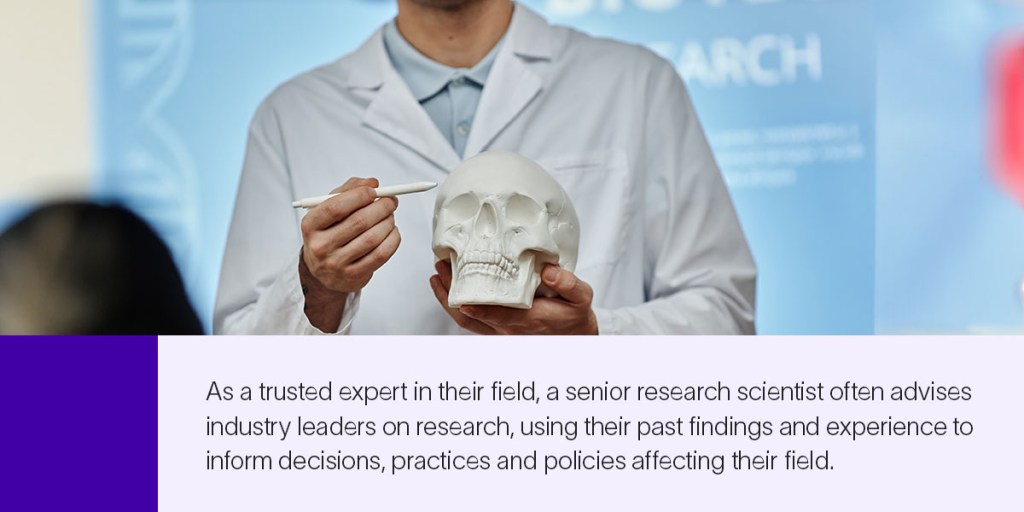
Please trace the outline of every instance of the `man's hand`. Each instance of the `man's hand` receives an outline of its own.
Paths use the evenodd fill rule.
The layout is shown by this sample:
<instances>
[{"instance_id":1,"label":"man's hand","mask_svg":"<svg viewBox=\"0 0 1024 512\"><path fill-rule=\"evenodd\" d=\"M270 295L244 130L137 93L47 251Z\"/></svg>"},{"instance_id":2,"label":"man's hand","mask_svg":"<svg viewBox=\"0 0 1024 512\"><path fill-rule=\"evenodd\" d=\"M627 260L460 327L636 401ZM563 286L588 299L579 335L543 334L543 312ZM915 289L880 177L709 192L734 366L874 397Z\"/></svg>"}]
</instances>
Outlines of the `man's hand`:
<instances>
[{"instance_id":1,"label":"man's hand","mask_svg":"<svg viewBox=\"0 0 1024 512\"><path fill-rule=\"evenodd\" d=\"M342 186L332 191L338 195L311 209L301 221L301 230L304 243L299 268L299 275L306 301L305 312L311 323L322 331L332 332L337 330L344 310L345 294L361 290L370 280L375 272L393 256L401 242L394 216L398 203L395 197L376 198L373 188L380 185L376 179L351 178Z\"/></svg>"},{"instance_id":2,"label":"man's hand","mask_svg":"<svg viewBox=\"0 0 1024 512\"><path fill-rule=\"evenodd\" d=\"M546 265L541 274L541 281L560 296L554 298L536 297L531 309L517 309L498 306L463 306L457 309L449 308L448 299L452 276L450 262L442 261L435 264L438 274L430 277L430 283L436 297L442 306L459 326L478 334L543 334L558 335L581 334L598 335L597 319L591 307L593 292L589 285L576 277L573 273L553 265Z\"/></svg>"}]
</instances>

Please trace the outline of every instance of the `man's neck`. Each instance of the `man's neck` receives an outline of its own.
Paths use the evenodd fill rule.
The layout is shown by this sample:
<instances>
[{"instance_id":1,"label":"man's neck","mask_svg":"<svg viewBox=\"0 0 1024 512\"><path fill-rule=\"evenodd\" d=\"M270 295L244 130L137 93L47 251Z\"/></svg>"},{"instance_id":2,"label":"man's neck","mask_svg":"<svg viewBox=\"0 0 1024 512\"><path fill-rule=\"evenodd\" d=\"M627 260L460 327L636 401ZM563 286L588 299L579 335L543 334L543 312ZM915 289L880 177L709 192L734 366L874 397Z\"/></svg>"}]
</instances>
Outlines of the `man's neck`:
<instances>
[{"instance_id":1,"label":"man's neck","mask_svg":"<svg viewBox=\"0 0 1024 512\"><path fill-rule=\"evenodd\" d=\"M435 61L450 67L461 68L471 68L485 57L503 36L509 25L513 10L512 0L470 0L456 7L447 8L431 6L429 2L414 0L398 0L397 28L403 37L422 54Z\"/></svg>"}]
</instances>

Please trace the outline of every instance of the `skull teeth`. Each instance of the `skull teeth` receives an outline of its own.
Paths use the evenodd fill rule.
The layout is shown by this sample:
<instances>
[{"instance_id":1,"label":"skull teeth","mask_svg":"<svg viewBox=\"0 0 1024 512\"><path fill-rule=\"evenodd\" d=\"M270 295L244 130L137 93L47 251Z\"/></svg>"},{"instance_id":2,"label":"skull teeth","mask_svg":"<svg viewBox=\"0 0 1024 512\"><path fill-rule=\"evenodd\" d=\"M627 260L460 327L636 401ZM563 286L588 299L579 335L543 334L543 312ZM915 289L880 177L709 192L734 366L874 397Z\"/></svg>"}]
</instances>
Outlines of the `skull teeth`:
<instances>
[{"instance_id":1,"label":"skull teeth","mask_svg":"<svg viewBox=\"0 0 1024 512\"><path fill-rule=\"evenodd\" d=\"M475 274L482 274L495 276L507 280L514 280L517 278L519 271L518 265L509 258L497 252L473 250L458 260L458 272L459 276Z\"/></svg>"}]
</instances>

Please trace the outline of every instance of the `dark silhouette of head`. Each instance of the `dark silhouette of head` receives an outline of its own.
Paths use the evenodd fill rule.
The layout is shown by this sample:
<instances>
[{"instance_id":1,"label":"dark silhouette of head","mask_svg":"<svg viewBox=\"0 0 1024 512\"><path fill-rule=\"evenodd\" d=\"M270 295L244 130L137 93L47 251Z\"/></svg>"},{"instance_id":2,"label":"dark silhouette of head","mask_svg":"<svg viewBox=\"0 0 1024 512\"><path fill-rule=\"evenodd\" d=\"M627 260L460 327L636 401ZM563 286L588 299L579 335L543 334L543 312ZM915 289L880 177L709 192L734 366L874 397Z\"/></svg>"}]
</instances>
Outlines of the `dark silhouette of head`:
<instances>
[{"instance_id":1,"label":"dark silhouette of head","mask_svg":"<svg viewBox=\"0 0 1024 512\"><path fill-rule=\"evenodd\" d=\"M0 334L202 334L201 324L187 297L182 280L167 247L145 222L124 207L81 203L66 203L41 207L14 224L0 238Z\"/></svg>"}]
</instances>

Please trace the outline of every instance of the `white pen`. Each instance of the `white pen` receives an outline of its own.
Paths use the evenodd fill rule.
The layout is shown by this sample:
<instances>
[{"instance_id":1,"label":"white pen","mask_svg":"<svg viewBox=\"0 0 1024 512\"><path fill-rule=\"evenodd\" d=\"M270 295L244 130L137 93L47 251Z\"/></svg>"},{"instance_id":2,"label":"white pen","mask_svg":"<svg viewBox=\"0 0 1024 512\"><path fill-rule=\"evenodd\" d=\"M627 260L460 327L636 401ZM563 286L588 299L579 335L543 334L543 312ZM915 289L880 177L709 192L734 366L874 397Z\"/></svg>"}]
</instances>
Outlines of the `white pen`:
<instances>
[{"instance_id":1,"label":"white pen","mask_svg":"<svg viewBox=\"0 0 1024 512\"><path fill-rule=\"evenodd\" d=\"M437 182L419 182L374 188L377 197L384 197L401 195L426 191L437 187ZM293 208L312 208L339 194L330 194L328 195L306 198L292 202Z\"/></svg>"}]
</instances>

